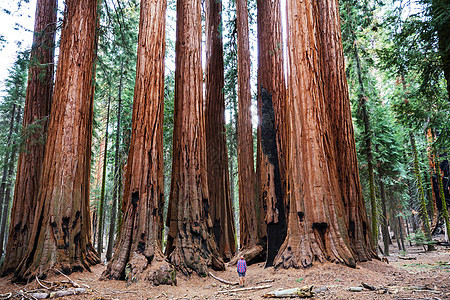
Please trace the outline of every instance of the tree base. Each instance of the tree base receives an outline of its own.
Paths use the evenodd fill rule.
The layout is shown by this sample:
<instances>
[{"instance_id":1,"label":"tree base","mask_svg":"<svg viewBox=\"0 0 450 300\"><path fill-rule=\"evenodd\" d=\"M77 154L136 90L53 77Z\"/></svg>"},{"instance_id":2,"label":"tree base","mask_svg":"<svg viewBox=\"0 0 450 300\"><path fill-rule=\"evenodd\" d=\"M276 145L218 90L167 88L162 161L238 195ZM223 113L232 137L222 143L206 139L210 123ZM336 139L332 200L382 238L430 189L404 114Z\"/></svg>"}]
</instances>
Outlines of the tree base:
<instances>
[{"instance_id":1,"label":"tree base","mask_svg":"<svg viewBox=\"0 0 450 300\"><path fill-rule=\"evenodd\" d=\"M166 261L161 255L157 255L151 260L150 260L142 254L134 252L129 262L127 263L125 268L122 268L118 265L108 265L108 267L102 275L101 280L113 279L117 280L124 279L128 282L133 283L140 281L145 281L150 282L155 286L164 284L167 285L176 285L176 271L173 266Z\"/></svg>"}]
</instances>

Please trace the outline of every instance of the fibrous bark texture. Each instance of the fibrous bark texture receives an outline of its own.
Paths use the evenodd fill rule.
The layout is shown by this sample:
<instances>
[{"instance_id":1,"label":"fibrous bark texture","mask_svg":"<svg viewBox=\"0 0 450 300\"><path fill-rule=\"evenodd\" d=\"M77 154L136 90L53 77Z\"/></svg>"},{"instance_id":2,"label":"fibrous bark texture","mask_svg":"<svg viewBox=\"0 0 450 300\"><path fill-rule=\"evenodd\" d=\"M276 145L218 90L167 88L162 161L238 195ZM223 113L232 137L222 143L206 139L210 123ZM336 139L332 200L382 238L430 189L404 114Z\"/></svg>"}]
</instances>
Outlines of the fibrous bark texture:
<instances>
[{"instance_id":1,"label":"fibrous bark texture","mask_svg":"<svg viewBox=\"0 0 450 300\"><path fill-rule=\"evenodd\" d=\"M65 16L62 28L60 45L60 54L53 97L47 140L39 187L34 224L25 256L15 272L16 279L27 279L35 275L44 277L50 268L55 268L67 273L87 269L100 261L91 243L89 191L94 83L93 82L96 47L97 1L87 0L67 0Z\"/></svg>"},{"instance_id":2,"label":"fibrous bark texture","mask_svg":"<svg viewBox=\"0 0 450 300\"><path fill-rule=\"evenodd\" d=\"M23 122L24 131L27 138L25 143L26 147L19 155L18 165L9 232L8 242L6 248L5 262L1 273L5 275L11 272L17 267L24 255L34 223L34 216L38 191L38 186L44 153L45 141L45 135L47 131L47 122L50 111L53 87L54 55L54 48L56 25L57 0L38 0L36 6L34 33L30 59L30 64Z\"/></svg>"},{"instance_id":3,"label":"fibrous bark texture","mask_svg":"<svg viewBox=\"0 0 450 300\"><path fill-rule=\"evenodd\" d=\"M225 261L229 261L234 255L236 249L233 210L230 194L230 183L228 167L228 158L226 142L225 121L225 102L223 90L224 84L223 48L222 35L222 21L221 17L222 9L222 2L215 0L207 0L206 5L206 93L205 119L207 162L208 184L210 203L210 209L213 226L214 237L220 253L222 257Z\"/></svg>"},{"instance_id":4,"label":"fibrous bark texture","mask_svg":"<svg viewBox=\"0 0 450 300\"><path fill-rule=\"evenodd\" d=\"M257 17L258 27L258 114L260 121L258 131L258 163L259 199L265 212L261 212L264 219L264 224L267 229L267 243L266 266L271 266L276 255L286 236L286 223L284 193L285 182L286 122L286 89L283 68L283 55L281 22L280 1L271 1L257 0L258 13Z\"/></svg>"},{"instance_id":5,"label":"fibrous bark texture","mask_svg":"<svg viewBox=\"0 0 450 300\"><path fill-rule=\"evenodd\" d=\"M251 114L250 66L249 36L248 17L247 1L243 0L236 0L236 7L237 24L238 88L238 163L239 185L240 235L240 249L244 251L243 253L248 263L256 257L260 256L262 250L260 236L258 229L258 222L256 212L257 197L256 192L256 179L254 167L253 140ZM247 252L252 255L245 255Z\"/></svg>"},{"instance_id":6,"label":"fibrous bark texture","mask_svg":"<svg viewBox=\"0 0 450 300\"><path fill-rule=\"evenodd\" d=\"M331 125L334 149L335 158L339 179L339 185L345 212L344 218L350 241L351 250L358 261L365 261L373 257L374 253L359 176L355 142L348 89L345 73L344 59L339 14L338 1L334 0L328 1L320 0L318 5L320 18L319 22L321 42L322 74L323 88L326 104L326 109Z\"/></svg>"},{"instance_id":7,"label":"fibrous bark texture","mask_svg":"<svg viewBox=\"0 0 450 300\"><path fill-rule=\"evenodd\" d=\"M174 279L173 270L163 258L161 246L162 239L164 190L163 185L163 141L162 136L163 130L164 80L165 22L166 0L158 1L142 0L141 4L137 59L137 70L133 109L132 134L125 178L124 198L125 208L121 233L112 259L103 275L103 278L121 279L125 278L125 269L129 263L130 273L126 279L131 282L142 279L151 281L155 284L172 284Z\"/></svg>"},{"instance_id":8,"label":"fibrous bark texture","mask_svg":"<svg viewBox=\"0 0 450 300\"><path fill-rule=\"evenodd\" d=\"M339 187L337 170L334 159L329 158L333 153L330 143L334 141L328 119L321 80L321 66L318 24L318 8L315 1L311 0L302 1L288 0L288 17L290 76L290 94L288 98L289 141L288 148L288 190L290 201L290 215L288 219L288 228L287 237L274 261L274 265L286 268L293 267L297 268L311 266L314 261L322 261L326 260L343 263L350 266L355 266L355 260L350 249L348 235L343 218L344 210Z\"/></svg>"},{"instance_id":9,"label":"fibrous bark texture","mask_svg":"<svg viewBox=\"0 0 450 300\"><path fill-rule=\"evenodd\" d=\"M206 169L206 142L202 95L201 42L201 1L177 0L177 11L175 89L175 105L173 145L172 179L167 221L169 229L166 252L171 262L185 274L197 273L201 275L208 275L208 266L218 269L224 269L224 265L217 248L212 231L213 226L210 215L210 205Z\"/></svg>"}]
</instances>

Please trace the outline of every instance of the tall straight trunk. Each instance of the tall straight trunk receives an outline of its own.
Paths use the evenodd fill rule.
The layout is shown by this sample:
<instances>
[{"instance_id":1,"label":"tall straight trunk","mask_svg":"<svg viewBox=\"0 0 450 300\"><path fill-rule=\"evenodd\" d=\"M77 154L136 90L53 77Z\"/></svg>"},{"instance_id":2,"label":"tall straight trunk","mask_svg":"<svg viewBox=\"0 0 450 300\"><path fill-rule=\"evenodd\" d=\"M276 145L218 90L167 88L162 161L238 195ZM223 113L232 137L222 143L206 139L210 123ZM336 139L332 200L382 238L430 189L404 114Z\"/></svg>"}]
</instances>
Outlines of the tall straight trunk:
<instances>
[{"instance_id":1,"label":"tall straight trunk","mask_svg":"<svg viewBox=\"0 0 450 300\"><path fill-rule=\"evenodd\" d=\"M4 222L1 216L2 207L4 206L5 194L7 184L8 174L8 168L12 150L11 148L12 140L12 136L14 132L14 121L15 123L17 105L13 104L12 106L9 127L7 142L5 146L6 149L3 164L2 176L0 186L0 223ZM1 251L0 254L1 256Z\"/></svg>"},{"instance_id":2,"label":"tall straight trunk","mask_svg":"<svg viewBox=\"0 0 450 300\"><path fill-rule=\"evenodd\" d=\"M385 256L389 256L389 247L390 239L389 235L388 222L387 203L385 188L383 180L383 171L379 166L379 176L380 176L379 180L380 194L382 210L381 223L381 225L383 240L384 249L383 254Z\"/></svg>"},{"instance_id":3,"label":"tall straight trunk","mask_svg":"<svg viewBox=\"0 0 450 300\"><path fill-rule=\"evenodd\" d=\"M285 159L286 147L286 88L283 67L283 56L280 1L269 1L257 0L257 6L258 12L257 16L258 28L258 114L260 121L258 131L259 189L259 201L265 210L260 212L265 221L267 228L267 242L266 267L271 266L276 255L286 236L286 221L284 196L286 163Z\"/></svg>"},{"instance_id":4,"label":"tall straight trunk","mask_svg":"<svg viewBox=\"0 0 450 300\"><path fill-rule=\"evenodd\" d=\"M353 126L348 89L345 72L343 47L342 42L338 1L328 1L320 0L319 5L319 12L321 17L319 21L322 53L322 74L327 110L331 121L332 135L335 139L333 145L339 177L339 183L345 210L345 220L352 250L358 261L365 261L374 256L374 249L360 182ZM361 73L360 67L357 72Z\"/></svg>"},{"instance_id":5,"label":"tall straight trunk","mask_svg":"<svg viewBox=\"0 0 450 300\"><path fill-rule=\"evenodd\" d=\"M248 262L250 262L261 255L263 250L258 229L258 221L256 211L257 200L256 187L256 177L254 167L253 139L251 115L250 65L249 37L248 16L247 1L243 0L236 0L236 7L237 22L238 70L238 163L239 189L240 249Z\"/></svg>"},{"instance_id":6,"label":"tall straight trunk","mask_svg":"<svg viewBox=\"0 0 450 300\"><path fill-rule=\"evenodd\" d=\"M399 216L397 216L398 225L398 229L399 237L401 245L401 250L406 251L405 244L404 234L404 230L402 218L399 214Z\"/></svg>"},{"instance_id":7,"label":"tall straight trunk","mask_svg":"<svg viewBox=\"0 0 450 300\"><path fill-rule=\"evenodd\" d=\"M224 74L223 56L222 27L222 1L218 0L207 0L206 5L206 88L205 119L208 185L210 201L210 209L213 226L214 237L221 256L225 261L229 261L235 254L235 232L233 210L230 194L230 182L228 166L228 158L226 141L225 122Z\"/></svg>"},{"instance_id":8,"label":"tall straight trunk","mask_svg":"<svg viewBox=\"0 0 450 300\"><path fill-rule=\"evenodd\" d=\"M371 208L371 220L372 242L375 247L378 242L378 232L377 209L375 192L374 173L373 159L371 131L370 119L367 106L367 102L368 98L366 96L362 78L362 74L361 65L358 52L357 45L355 44L354 52L357 63L357 69L358 79L360 87L360 91L358 107L359 113L364 125L364 151L366 156L369 179L370 204Z\"/></svg>"},{"instance_id":9,"label":"tall straight trunk","mask_svg":"<svg viewBox=\"0 0 450 300\"><path fill-rule=\"evenodd\" d=\"M429 219L426 206L425 197L420 171L417 150L414 136L411 131L409 134L412 151L414 168L414 172L416 179L418 187L420 206L420 214L422 221L423 231L428 242L432 240L431 235ZM428 251L434 250L434 246L430 244L428 246Z\"/></svg>"},{"instance_id":10,"label":"tall straight trunk","mask_svg":"<svg viewBox=\"0 0 450 300\"><path fill-rule=\"evenodd\" d=\"M163 143L164 81L165 21L166 1L159 1L141 0L141 5L137 57L137 69L132 122L132 134L125 178L124 201L125 214L123 220L122 231L119 238L114 255L103 274L103 278L120 279L126 277L125 268L129 265L131 270L126 279L130 281L141 279L149 280L155 284L172 284L172 268L164 261L161 248L163 223L164 184L163 171Z\"/></svg>"},{"instance_id":11,"label":"tall straight trunk","mask_svg":"<svg viewBox=\"0 0 450 300\"><path fill-rule=\"evenodd\" d=\"M106 181L107 159L108 137L109 122L110 104L110 95L108 95L108 101L106 121L105 138L104 144L105 143L103 156L102 175L101 191L99 207L98 211L99 217L98 234L97 247L97 251L101 259L101 257L103 250L103 233L104 213L105 191L106 185Z\"/></svg>"},{"instance_id":12,"label":"tall straight trunk","mask_svg":"<svg viewBox=\"0 0 450 300\"><path fill-rule=\"evenodd\" d=\"M33 42L31 53L23 121L23 127L27 137L25 151L21 151L19 156L9 232L9 238L6 247L5 263L2 268L2 274L6 275L11 272L17 267L24 255L29 241L31 230L34 226L34 213L36 209L36 203L38 192L38 187L44 154L45 141L51 104L53 88L54 58L54 49L56 25L57 0L37 0L36 7ZM33 127L32 131L28 132L29 125Z\"/></svg>"},{"instance_id":13,"label":"tall straight trunk","mask_svg":"<svg viewBox=\"0 0 450 300\"><path fill-rule=\"evenodd\" d=\"M329 158L327 151L331 147L329 143L333 141L329 120L327 116L325 98L321 81L321 60L320 41L318 33L319 26L316 1L310 0L301 1L293 0L287 0L288 19L289 68L290 92L287 103L288 111L289 138L287 159L288 163L288 190L290 202L287 237L274 261L274 265L286 268L292 267L297 268L311 266L314 262L327 260L344 264L355 267L355 260L351 251L347 230L343 219L344 211L342 198L339 187L337 169L335 163L335 157Z\"/></svg>"},{"instance_id":14,"label":"tall straight trunk","mask_svg":"<svg viewBox=\"0 0 450 300\"><path fill-rule=\"evenodd\" d=\"M209 195L208 191L206 153L205 120L203 110L201 52L201 0L177 0L177 9L175 91L172 178L167 220L169 228L166 253L171 263L185 274L195 273L204 276L208 273L208 267L211 266L216 269L225 269L213 236Z\"/></svg>"},{"instance_id":15,"label":"tall straight trunk","mask_svg":"<svg viewBox=\"0 0 450 300\"><path fill-rule=\"evenodd\" d=\"M3 206L1 213L0 240L0 255L3 253L4 245L6 238L6 228L8 221L8 213L11 200L11 187L12 183L17 151L18 149L17 141L11 141L12 143L10 151L7 154L6 164L4 167L7 171L7 175L5 185L4 195ZM12 130L18 135L20 131L21 111L20 107L17 107L17 114L12 113L15 117Z\"/></svg>"},{"instance_id":16,"label":"tall straight trunk","mask_svg":"<svg viewBox=\"0 0 450 300\"><path fill-rule=\"evenodd\" d=\"M441 170L440 166L439 157L436 150L434 150L435 156L434 154L435 159L436 169L436 174L438 182L439 192L440 197L441 201L441 210L442 216L444 220L444 224L446 228L447 236L450 235L450 225L448 212L445 195L444 193L443 180L442 181L443 174L441 174Z\"/></svg>"},{"instance_id":17,"label":"tall straight trunk","mask_svg":"<svg viewBox=\"0 0 450 300\"><path fill-rule=\"evenodd\" d=\"M118 207L117 203L120 203L119 199L122 194L121 192L122 182L122 178L120 170L121 162L119 161L120 141L120 123L121 119L122 99L123 68L123 58L121 58L121 65L119 85L118 102L117 116L116 135L115 146L114 169L114 181L113 196L113 200L110 212L111 220L109 230L108 243L106 257L107 261L110 261L112 258L114 243L114 234L116 230L116 215L120 216L119 217L117 229L118 233L120 231L122 223L122 207ZM164 26L164 32L165 30L165 23Z\"/></svg>"},{"instance_id":18,"label":"tall straight trunk","mask_svg":"<svg viewBox=\"0 0 450 300\"><path fill-rule=\"evenodd\" d=\"M94 75L96 50L97 1L81 0L68 0L61 34L60 51L47 138L37 201L35 219L26 253L15 273L16 279L28 279L36 276L43 276L52 268L59 269L66 273L90 268L90 266L100 261L91 243L91 233L89 195L94 84L93 79Z\"/></svg>"}]
</instances>

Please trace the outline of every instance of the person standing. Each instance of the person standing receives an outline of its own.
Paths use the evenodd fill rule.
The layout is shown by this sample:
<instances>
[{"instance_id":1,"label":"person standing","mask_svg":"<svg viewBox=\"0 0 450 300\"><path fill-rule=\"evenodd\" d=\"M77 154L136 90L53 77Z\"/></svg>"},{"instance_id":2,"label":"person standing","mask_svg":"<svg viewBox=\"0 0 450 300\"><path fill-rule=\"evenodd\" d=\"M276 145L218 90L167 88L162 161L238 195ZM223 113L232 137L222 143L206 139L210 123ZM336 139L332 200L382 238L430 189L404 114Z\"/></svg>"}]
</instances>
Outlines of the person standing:
<instances>
[{"instance_id":1,"label":"person standing","mask_svg":"<svg viewBox=\"0 0 450 300\"><path fill-rule=\"evenodd\" d=\"M239 283L241 287L244 287L245 285L245 274L247 269L247 265L243 255L241 256L237 263L237 271L239 278Z\"/></svg>"}]
</instances>

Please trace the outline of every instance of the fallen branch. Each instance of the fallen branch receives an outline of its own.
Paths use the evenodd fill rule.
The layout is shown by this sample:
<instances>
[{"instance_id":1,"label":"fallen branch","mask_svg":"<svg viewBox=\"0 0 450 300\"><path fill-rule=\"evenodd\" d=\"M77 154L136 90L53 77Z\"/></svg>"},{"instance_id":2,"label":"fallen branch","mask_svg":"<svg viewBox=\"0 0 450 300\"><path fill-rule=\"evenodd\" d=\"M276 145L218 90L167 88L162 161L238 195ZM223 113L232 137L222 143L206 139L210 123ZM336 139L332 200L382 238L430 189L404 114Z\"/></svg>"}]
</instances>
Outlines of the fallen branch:
<instances>
[{"instance_id":1,"label":"fallen branch","mask_svg":"<svg viewBox=\"0 0 450 300\"><path fill-rule=\"evenodd\" d=\"M209 271L209 275L220 282L231 285L237 285L240 283L238 282L231 282L218 277L214 275L210 272Z\"/></svg>"},{"instance_id":2,"label":"fallen branch","mask_svg":"<svg viewBox=\"0 0 450 300\"><path fill-rule=\"evenodd\" d=\"M270 280L265 280L257 282L255 283L258 284L267 283L271 283L275 281L274 279L268 279Z\"/></svg>"},{"instance_id":3,"label":"fallen branch","mask_svg":"<svg viewBox=\"0 0 450 300\"><path fill-rule=\"evenodd\" d=\"M255 290L266 289L272 287L272 285L267 285L263 286L253 287L241 288L229 290L219 291L216 293L230 293L235 292L248 291Z\"/></svg>"},{"instance_id":4,"label":"fallen branch","mask_svg":"<svg viewBox=\"0 0 450 300\"><path fill-rule=\"evenodd\" d=\"M69 277L59 270L57 269L52 269L56 271L63 276L68 279L71 284L76 288L80 288L80 285L74 281Z\"/></svg>"},{"instance_id":5,"label":"fallen branch","mask_svg":"<svg viewBox=\"0 0 450 300\"><path fill-rule=\"evenodd\" d=\"M38 284L42 287L47 290L52 290L50 288L44 285L44 284L40 282L37 276L36 275L36 280Z\"/></svg>"},{"instance_id":6,"label":"fallen branch","mask_svg":"<svg viewBox=\"0 0 450 300\"><path fill-rule=\"evenodd\" d=\"M291 298L295 297L306 298L312 297L315 295L312 291L313 286L304 286L300 288L297 288L289 289L274 291L264 294L263 297L268 298L285 298L289 297Z\"/></svg>"},{"instance_id":7,"label":"fallen branch","mask_svg":"<svg viewBox=\"0 0 450 300\"><path fill-rule=\"evenodd\" d=\"M12 293L9 293L5 294L0 294L0 299L2 300L6 300L11 298L12 297Z\"/></svg>"},{"instance_id":8,"label":"fallen branch","mask_svg":"<svg viewBox=\"0 0 450 300\"><path fill-rule=\"evenodd\" d=\"M410 257L402 256L398 256L399 259L406 260L416 260L416 257Z\"/></svg>"},{"instance_id":9,"label":"fallen branch","mask_svg":"<svg viewBox=\"0 0 450 300\"><path fill-rule=\"evenodd\" d=\"M132 293L136 294L139 292L133 291L118 291L106 288L104 289L106 290L116 294L121 294Z\"/></svg>"}]
</instances>

